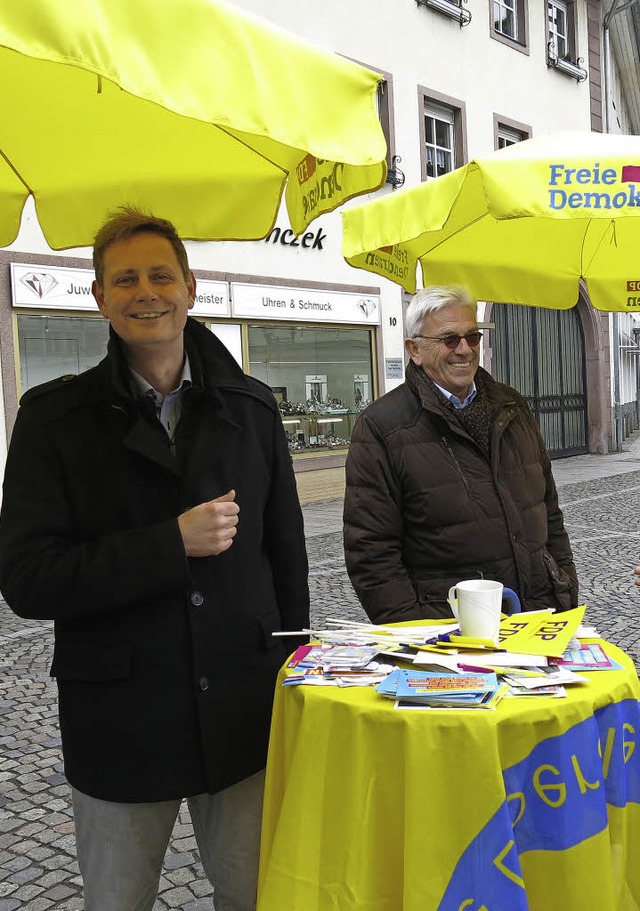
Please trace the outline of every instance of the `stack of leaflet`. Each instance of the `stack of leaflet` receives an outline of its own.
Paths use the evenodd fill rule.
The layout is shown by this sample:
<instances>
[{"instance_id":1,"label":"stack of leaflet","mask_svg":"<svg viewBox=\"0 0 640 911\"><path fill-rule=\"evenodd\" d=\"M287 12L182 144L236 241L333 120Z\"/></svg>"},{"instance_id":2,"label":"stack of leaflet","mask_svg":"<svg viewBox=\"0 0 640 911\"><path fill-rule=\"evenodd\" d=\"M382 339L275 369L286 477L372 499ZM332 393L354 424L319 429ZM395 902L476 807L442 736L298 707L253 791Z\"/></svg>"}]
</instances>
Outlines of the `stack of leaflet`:
<instances>
[{"instance_id":1,"label":"stack of leaflet","mask_svg":"<svg viewBox=\"0 0 640 911\"><path fill-rule=\"evenodd\" d=\"M302 683L345 686L378 684L392 671L394 665L408 663L417 671L444 678L477 676L504 684L510 696L566 696L566 685L588 685L588 679L580 672L598 670L616 670L620 667L609 658L599 643L582 641L599 635L594 628L581 625L585 610L584 606L560 613L547 610L517 614L501 619L498 643L464 637L456 623L439 622L424 625L386 626L327 618L325 623L333 628L276 633L280 635L308 634L318 641L298 649L288 663L284 686ZM482 698L473 693L464 693L458 681L452 694L461 697L453 704L483 705ZM451 693L437 693L432 689L429 697L437 695L439 704L451 705ZM488 696L489 707L498 701ZM411 704L403 699L402 706Z\"/></svg>"},{"instance_id":2,"label":"stack of leaflet","mask_svg":"<svg viewBox=\"0 0 640 911\"><path fill-rule=\"evenodd\" d=\"M610 658L599 643L578 642L576 646L568 647L561 657L551 658L550 662L560 668L571 671L619 670L622 666Z\"/></svg>"},{"instance_id":3,"label":"stack of leaflet","mask_svg":"<svg viewBox=\"0 0 640 911\"><path fill-rule=\"evenodd\" d=\"M478 674L463 674L440 672L423 672L397 668L376 687L377 692L396 701L396 708L413 708L417 706L435 708L478 708L493 709L504 695L508 692L509 687L499 683L494 673Z\"/></svg>"},{"instance_id":4,"label":"stack of leaflet","mask_svg":"<svg viewBox=\"0 0 640 911\"><path fill-rule=\"evenodd\" d=\"M587 683L589 679L578 672L600 670L620 670L621 666L607 656L599 643L582 643L578 641L577 645L568 647L561 657L550 657L545 667L530 667L525 671L521 669L510 669L504 678L511 686L510 695L542 696L547 695L566 696L565 686L569 684Z\"/></svg>"},{"instance_id":5,"label":"stack of leaflet","mask_svg":"<svg viewBox=\"0 0 640 911\"><path fill-rule=\"evenodd\" d=\"M510 686L509 696L543 696L566 697L566 685L588 683L587 678L552 664L538 667L530 667L526 669L516 668L503 668L502 680Z\"/></svg>"},{"instance_id":6,"label":"stack of leaflet","mask_svg":"<svg viewBox=\"0 0 640 911\"><path fill-rule=\"evenodd\" d=\"M286 664L287 675L283 681L284 686L301 685L299 684L350 686L361 685L374 685L386 677L392 669L391 665L381 663L374 660L379 651L376 647L353 645L329 645L319 644L301 646L297 649Z\"/></svg>"}]
</instances>

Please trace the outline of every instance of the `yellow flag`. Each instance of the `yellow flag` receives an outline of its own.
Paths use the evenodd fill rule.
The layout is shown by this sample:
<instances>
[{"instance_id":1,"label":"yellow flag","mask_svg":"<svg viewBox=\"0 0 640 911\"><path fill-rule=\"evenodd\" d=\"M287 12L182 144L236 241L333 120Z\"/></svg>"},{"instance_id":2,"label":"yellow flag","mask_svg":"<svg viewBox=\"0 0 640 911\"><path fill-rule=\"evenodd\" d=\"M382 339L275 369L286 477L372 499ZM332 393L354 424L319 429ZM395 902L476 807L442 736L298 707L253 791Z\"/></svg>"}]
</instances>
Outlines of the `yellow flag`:
<instances>
[{"instance_id":1,"label":"yellow flag","mask_svg":"<svg viewBox=\"0 0 640 911\"><path fill-rule=\"evenodd\" d=\"M540 612L525 612L511 616L501 621L498 641L499 647L509 652L540 655L551 657L561 657L581 623L586 609L584 605L562 613Z\"/></svg>"}]
</instances>

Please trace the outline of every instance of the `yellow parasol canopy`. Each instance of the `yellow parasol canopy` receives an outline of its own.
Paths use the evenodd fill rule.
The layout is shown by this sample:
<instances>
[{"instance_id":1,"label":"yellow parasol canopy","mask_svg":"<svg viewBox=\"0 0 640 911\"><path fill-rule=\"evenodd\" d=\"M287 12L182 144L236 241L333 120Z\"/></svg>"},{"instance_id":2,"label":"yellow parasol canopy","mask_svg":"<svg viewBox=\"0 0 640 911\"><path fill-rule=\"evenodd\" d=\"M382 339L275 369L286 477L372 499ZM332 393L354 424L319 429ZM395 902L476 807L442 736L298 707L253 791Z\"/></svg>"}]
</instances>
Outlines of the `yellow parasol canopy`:
<instances>
[{"instance_id":1,"label":"yellow parasol canopy","mask_svg":"<svg viewBox=\"0 0 640 911\"><path fill-rule=\"evenodd\" d=\"M192 239L247 239L264 237L273 227L284 187L291 226L297 235L316 217L354 196L379 188L386 178L386 146L376 109L379 75L306 42L218 0L21 0L3 4L0 38L0 247L11 243L17 235L24 202L32 194L45 239L54 250L90 244L107 211L122 203L134 204L173 220L181 236Z\"/></svg>"},{"instance_id":2,"label":"yellow parasol canopy","mask_svg":"<svg viewBox=\"0 0 640 911\"><path fill-rule=\"evenodd\" d=\"M584 280L591 303L602 311L640 312L640 136L570 132L545 135L517 143L425 183L343 212L343 255L350 264L391 279L412 294L416 289L416 267L421 264L423 284L467 284L477 299L558 309L571 308L578 300L580 281Z\"/></svg>"}]
</instances>

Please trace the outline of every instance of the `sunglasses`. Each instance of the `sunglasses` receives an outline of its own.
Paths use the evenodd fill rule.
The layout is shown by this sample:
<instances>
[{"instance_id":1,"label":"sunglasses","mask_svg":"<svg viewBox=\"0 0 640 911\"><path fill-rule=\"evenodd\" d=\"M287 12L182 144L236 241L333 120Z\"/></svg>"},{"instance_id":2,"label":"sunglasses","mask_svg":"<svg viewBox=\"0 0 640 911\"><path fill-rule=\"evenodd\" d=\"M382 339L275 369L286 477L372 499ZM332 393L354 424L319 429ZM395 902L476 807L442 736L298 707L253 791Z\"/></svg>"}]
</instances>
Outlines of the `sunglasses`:
<instances>
[{"instance_id":1,"label":"sunglasses","mask_svg":"<svg viewBox=\"0 0 640 911\"><path fill-rule=\"evenodd\" d=\"M451 350L455 350L459 345L463 338L469 347L474 348L479 346L483 333L477 330L468 333L464 336L452 334L440 337L432 337L421 335L414 336L414 338L433 340L441 343Z\"/></svg>"}]
</instances>

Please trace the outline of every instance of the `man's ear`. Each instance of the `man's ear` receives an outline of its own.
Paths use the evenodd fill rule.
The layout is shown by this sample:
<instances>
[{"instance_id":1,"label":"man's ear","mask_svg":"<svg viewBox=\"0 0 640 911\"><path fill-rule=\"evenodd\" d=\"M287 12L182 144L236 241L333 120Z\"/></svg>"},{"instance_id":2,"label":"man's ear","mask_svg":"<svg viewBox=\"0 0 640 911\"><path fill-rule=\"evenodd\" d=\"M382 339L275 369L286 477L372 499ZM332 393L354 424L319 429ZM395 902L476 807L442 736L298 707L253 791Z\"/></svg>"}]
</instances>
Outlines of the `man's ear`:
<instances>
[{"instance_id":1,"label":"man's ear","mask_svg":"<svg viewBox=\"0 0 640 911\"><path fill-rule=\"evenodd\" d=\"M189 279L187 282L187 286L190 302L188 308L189 310L194 306L196 289L196 279L192 271L189 274Z\"/></svg>"},{"instance_id":2,"label":"man's ear","mask_svg":"<svg viewBox=\"0 0 640 911\"><path fill-rule=\"evenodd\" d=\"M420 354L420 349L418 343L412 338L406 338L404 341L405 348L411 360L419 366L422 366L422 358Z\"/></svg>"},{"instance_id":3,"label":"man's ear","mask_svg":"<svg viewBox=\"0 0 640 911\"><path fill-rule=\"evenodd\" d=\"M91 289L92 294L95 299L100 310L104 316L106 316L104 300L104 292L102 288L98 284L97 280L93 280Z\"/></svg>"}]
</instances>

